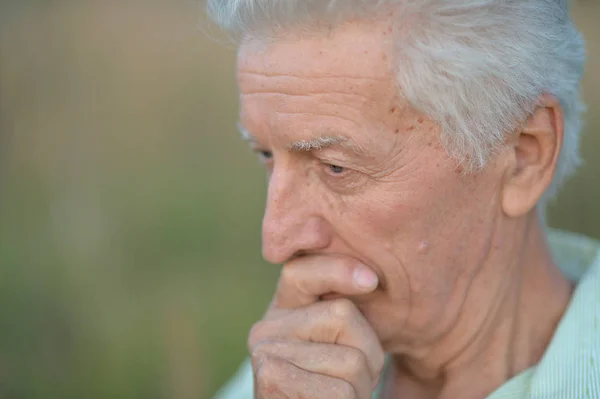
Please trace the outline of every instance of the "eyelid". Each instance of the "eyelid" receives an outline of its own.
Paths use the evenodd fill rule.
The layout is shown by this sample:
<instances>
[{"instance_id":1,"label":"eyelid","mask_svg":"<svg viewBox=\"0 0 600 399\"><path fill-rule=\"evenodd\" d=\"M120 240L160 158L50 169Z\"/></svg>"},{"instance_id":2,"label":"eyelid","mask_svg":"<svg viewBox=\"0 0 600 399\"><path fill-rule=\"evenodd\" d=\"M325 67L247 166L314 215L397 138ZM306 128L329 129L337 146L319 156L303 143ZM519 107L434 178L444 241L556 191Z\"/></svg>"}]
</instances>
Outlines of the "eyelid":
<instances>
[{"instance_id":1,"label":"eyelid","mask_svg":"<svg viewBox=\"0 0 600 399\"><path fill-rule=\"evenodd\" d=\"M260 148L257 148L253 149L254 152L260 154L264 153L268 153L272 155L273 154L271 150Z\"/></svg>"},{"instance_id":2,"label":"eyelid","mask_svg":"<svg viewBox=\"0 0 600 399\"><path fill-rule=\"evenodd\" d=\"M329 167L330 174L331 174L334 176L338 176L342 175L347 174L348 169L338 165L330 164ZM335 168L339 168L341 170L338 172L336 172Z\"/></svg>"},{"instance_id":3,"label":"eyelid","mask_svg":"<svg viewBox=\"0 0 600 399\"><path fill-rule=\"evenodd\" d=\"M253 151L259 159L260 162L266 165L269 165L273 163L273 153L272 151L259 148L253 148Z\"/></svg>"},{"instance_id":4,"label":"eyelid","mask_svg":"<svg viewBox=\"0 0 600 399\"><path fill-rule=\"evenodd\" d=\"M366 178L367 176L359 171L352 168L340 165L344 170L340 173L335 173L330 169L330 165L338 165L329 163L321 162L321 171L324 182L331 190L341 194L352 194L366 183L369 181Z\"/></svg>"},{"instance_id":5,"label":"eyelid","mask_svg":"<svg viewBox=\"0 0 600 399\"><path fill-rule=\"evenodd\" d=\"M338 166L343 168L347 170L354 170L354 168L351 162L340 160L342 159L335 159L327 157L319 157L318 160L321 164L331 166Z\"/></svg>"},{"instance_id":6,"label":"eyelid","mask_svg":"<svg viewBox=\"0 0 600 399\"><path fill-rule=\"evenodd\" d=\"M250 147L251 151L257 154L261 153L262 152L268 152L272 153L272 151L254 141L250 141L252 142L248 142Z\"/></svg>"},{"instance_id":7,"label":"eyelid","mask_svg":"<svg viewBox=\"0 0 600 399\"><path fill-rule=\"evenodd\" d=\"M325 173L335 178L340 178L344 177L350 173L354 171L353 169L343 165L343 164L332 162L321 161L321 166L325 169ZM332 169L332 167L338 167L343 169L342 171L338 173L334 173Z\"/></svg>"}]
</instances>

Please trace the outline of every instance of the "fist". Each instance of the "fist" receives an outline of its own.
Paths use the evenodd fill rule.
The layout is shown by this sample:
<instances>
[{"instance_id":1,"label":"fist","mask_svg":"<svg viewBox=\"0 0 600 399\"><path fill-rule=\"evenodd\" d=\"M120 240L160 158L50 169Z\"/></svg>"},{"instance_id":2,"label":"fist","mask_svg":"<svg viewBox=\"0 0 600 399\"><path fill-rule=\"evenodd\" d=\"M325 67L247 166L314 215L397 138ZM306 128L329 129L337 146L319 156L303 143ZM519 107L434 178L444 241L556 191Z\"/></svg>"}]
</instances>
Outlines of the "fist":
<instances>
[{"instance_id":1,"label":"fist","mask_svg":"<svg viewBox=\"0 0 600 399\"><path fill-rule=\"evenodd\" d=\"M384 352L373 329L358 309L349 299L343 298L322 301L321 297L365 295L376 289L378 282L376 274L365 266L352 261L321 256L311 256L298 258L284 265L273 301L264 318L253 326L248 341L254 374L255 399L310 398L370 399L383 367Z\"/></svg>"}]
</instances>

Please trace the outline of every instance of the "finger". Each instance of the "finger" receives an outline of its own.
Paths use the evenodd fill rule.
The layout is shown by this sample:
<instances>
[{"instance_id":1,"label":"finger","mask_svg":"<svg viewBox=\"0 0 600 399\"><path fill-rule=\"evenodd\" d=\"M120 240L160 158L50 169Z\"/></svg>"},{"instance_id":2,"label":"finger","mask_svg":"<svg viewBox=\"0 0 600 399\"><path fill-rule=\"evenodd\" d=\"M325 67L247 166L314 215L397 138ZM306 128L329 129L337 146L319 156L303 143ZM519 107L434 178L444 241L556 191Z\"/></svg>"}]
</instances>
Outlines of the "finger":
<instances>
[{"instance_id":1,"label":"finger","mask_svg":"<svg viewBox=\"0 0 600 399\"><path fill-rule=\"evenodd\" d=\"M252 358L264 358L270 356L275 356L281 358L306 371L340 379L350 383L359 398L371 396L375 381L372 379L365 355L358 349L341 345L316 343L303 341L264 341L255 347L252 353Z\"/></svg>"},{"instance_id":2,"label":"finger","mask_svg":"<svg viewBox=\"0 0 600 399\"><path fill-rule=\"evenodd\" d=\"M280 308L295 308L305 306L318 301L319 297L326 294L333 293L349 296L366 294L375 290L378 284L378 277L373 270L355 260L344 258L338 258L330 256L304 256L284 264L272 306Z\"/></svg>"},{"instance_id":3,"label":"finger","mask_svg":"<svg viewBox=\"0 0 600 399\"><path fill-rule=\"evenodd\" d=\"M370 399L370 396L358 396L353 387L349 382L333 377L304 370L285 360L276 356L264 356L254 367L254 398L261 399L300 398L329 399L333 398L346 399Z\"/></svg>"},{"instance_id":4,"label":"finger","mask_svg":"<svg viewBox=\"0 0 600 399\"><path fill-rule=\"evenodd\" d=\"M384 352L377 336L370 324L350 300L344 298L329 301L319 302L306 307L284 312L279 312L271 317L266 318L253 326L249 336L248 344L251 350L262 341L276 339L294 339L305 341L344 345L358 349L366 356L372 378L376 379L382 370L384 362Z\"/></svg>"}]
</instances>

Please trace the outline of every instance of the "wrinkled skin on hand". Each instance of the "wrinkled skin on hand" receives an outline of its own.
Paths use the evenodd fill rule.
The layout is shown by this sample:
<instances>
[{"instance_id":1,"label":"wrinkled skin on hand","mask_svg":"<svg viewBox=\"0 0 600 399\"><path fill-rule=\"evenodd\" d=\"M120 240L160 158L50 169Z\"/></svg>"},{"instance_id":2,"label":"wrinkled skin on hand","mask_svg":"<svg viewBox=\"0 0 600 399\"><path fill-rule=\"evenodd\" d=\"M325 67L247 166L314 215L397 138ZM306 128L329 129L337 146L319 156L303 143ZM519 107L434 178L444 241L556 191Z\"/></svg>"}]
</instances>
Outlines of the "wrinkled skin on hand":
<instances>
[{"instance_id":1,"label":"wrinkled skin on hand","mask_svg":"<svg viewBox=\"0 0 600 399\"><path fill-rule=\"evenodd\" d=\"M347 259L323 256L309 256L298 258L284 265L274 299L264 318L253 326L248 341L255 378L255 397L261 399L290 398L313 398L370 399L383 367L384 353L375 332L353 302L345 298L340 298L322 301L320 297L332 292L347 296L366 294L377 287L377 277L370 269ZM363 275L363 286L357 284L355 276Z\"/></svg>"}]
</instances>

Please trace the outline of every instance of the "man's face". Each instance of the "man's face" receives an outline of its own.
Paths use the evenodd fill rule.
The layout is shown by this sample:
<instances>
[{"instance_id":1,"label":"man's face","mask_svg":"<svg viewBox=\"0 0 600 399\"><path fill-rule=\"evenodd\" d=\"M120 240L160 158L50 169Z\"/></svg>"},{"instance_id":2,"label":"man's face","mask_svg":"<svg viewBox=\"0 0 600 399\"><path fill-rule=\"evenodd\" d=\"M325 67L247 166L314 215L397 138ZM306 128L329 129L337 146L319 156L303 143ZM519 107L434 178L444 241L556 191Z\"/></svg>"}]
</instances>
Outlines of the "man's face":
<instances>
[{"instance_id":1,"label":"man's face","mask_svg":"<svg viewBox=\"0 0 600 399\"><path fill-rule=\"evenodd\" d=\"M300 39L293 36L271 41L245 40L239 50L238 71L241 105L241 125L252 137L254 147L269 171L268 197L263 225L263 255L270 262L278 264L298 255L323 256L323 266L337 258L347 258L366 265L379 275L380 287L371 294L352 298L374 327L386 349L397 348L400 343L418 346L440 338L475 304L485 310L500 281L499 271L487 270L483 266L492 246L498 245L494 235L499 219L500 176L497 168L492 167L476 174L465 174L441 147L437 124L410 108L393 82L391 30L386 22L349 24L326 35Z\"/></svg>"}]
</instances>

